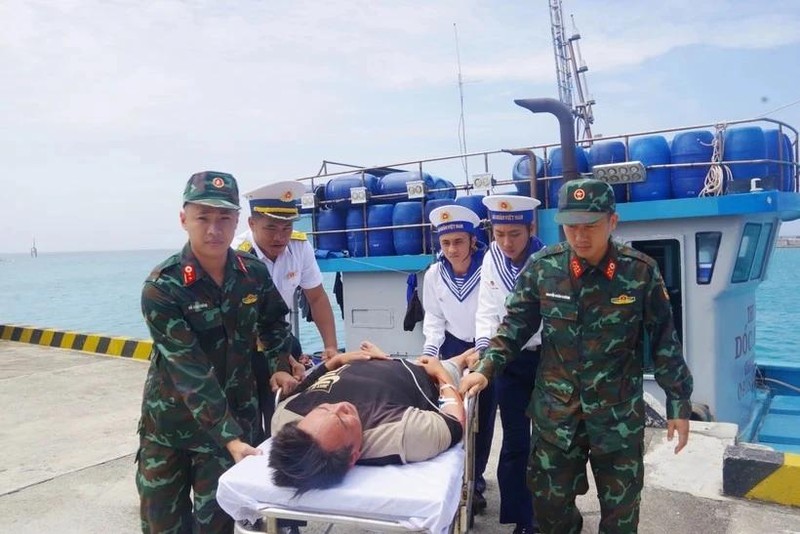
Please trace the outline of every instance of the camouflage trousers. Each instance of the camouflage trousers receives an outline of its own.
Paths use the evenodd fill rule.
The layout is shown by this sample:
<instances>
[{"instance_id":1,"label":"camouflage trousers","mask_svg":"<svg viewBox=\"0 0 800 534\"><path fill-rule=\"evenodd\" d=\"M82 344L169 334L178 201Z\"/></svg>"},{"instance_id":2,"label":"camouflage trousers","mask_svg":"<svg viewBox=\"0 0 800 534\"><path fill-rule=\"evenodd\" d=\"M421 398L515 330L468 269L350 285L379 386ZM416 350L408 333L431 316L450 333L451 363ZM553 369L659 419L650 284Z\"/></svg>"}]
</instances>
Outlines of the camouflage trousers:
<instances>
[{"instance_id":1,"label":"camouflage trousers","mask_svg":"<svg viewBox=\"0 0 800 534\"><path fill-rule=\"evenodd\" d=\"M602 455L589 453L589 443L584 424L580 424L571 448L567 452L541 439L533 438L528 467L528 484L534 496L534 508L541 532L547 534L580 534L584 520L575 504L576 495L588 492L586 464L590 462L596 485L601 511L599 534L636 533L638 528L641 490L643 486L643 443L635 443L630 448Z\"/></svg>"},{"instance_id":2,"label":"camouflage trousers","mask_svg":"<svg viewBox=\"0 0 800 534\"><path fill-rule=\"evenodd\" d=\"M138 465L136 483L140 499L140 519L143 533L176 534L230 534L233 530L233 520L219 506L215 498L219 477L234 463L226 451L222 451L224 455L205 453L162 446L142 438L137 456ZM190 496L190 489L193 495L193 504Z\"/></svg>"}]
</instances>

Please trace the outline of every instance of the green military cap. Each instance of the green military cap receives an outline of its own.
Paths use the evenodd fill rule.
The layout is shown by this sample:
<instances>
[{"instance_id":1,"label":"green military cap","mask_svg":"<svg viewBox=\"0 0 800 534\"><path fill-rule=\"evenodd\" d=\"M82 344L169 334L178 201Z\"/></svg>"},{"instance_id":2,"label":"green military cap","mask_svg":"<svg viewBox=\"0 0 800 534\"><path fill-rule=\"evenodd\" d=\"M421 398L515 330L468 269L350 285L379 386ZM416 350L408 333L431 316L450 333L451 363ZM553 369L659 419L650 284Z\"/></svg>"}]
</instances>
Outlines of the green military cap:
<instances>
[{"instance_id":1,"label":"green military cap","mask_svg":"<svg viewBox=\"0 0 800 534\"><path fill-rule=\"evenodd\" d=\"M212 171L206 171L191 175L186 185L183 196L184 203L192 203L233 210L240 210L238 188L236 180L231 174Z\"/></svg>"},{"instance_id":2,"label":"green military cap","mask_svg":"<svg viewBox=\"0 0 800 534\"><path fill-rule=\"evenodd\" d=\"M554 218L558 224L590 224L598 221L604 213L615 213L615 198L611 186L605 182L594 179L579 179L567 181L559 190L558 203L558 211Z\"/></svg>"}]
</instances>

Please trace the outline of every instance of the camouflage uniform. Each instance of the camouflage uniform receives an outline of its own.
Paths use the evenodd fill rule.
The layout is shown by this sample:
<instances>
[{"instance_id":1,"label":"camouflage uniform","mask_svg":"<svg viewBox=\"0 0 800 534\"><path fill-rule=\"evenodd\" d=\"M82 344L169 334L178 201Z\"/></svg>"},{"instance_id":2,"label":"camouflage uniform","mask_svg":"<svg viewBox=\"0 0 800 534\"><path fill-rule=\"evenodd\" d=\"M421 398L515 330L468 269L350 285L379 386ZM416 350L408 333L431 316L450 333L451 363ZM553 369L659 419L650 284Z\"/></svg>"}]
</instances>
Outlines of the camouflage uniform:
<instances>
[{"instance_id":1,"label":"camouflage uniform","mask_svg":"<svg viewBox=\"0 0 800 534\"><path fill-rule=\"evenodd\" d=\"M549 247L535 254L522 272L507 302L507 314L477 370L489 377L507 364L543 322L541 358L533 392L527 411L533 422L527 482L534 494L534 506L542 533L580 533L582 519L574 503L576 495L588 491L585 466L590 457L601 506L600 532L636 532L643 475L643 437L644 433L643 370L644 339L649 340L655 378L667 395L668 419L689 419L691 407L692 378L684 359L674 326L666 288L655 261L640 252L610 241L607 253L596 267L575 256L567 242ZM608 186L592 179L561 188L584 186L580 205L588 211L614 212L613 194Z\"/></svg>"},{"instance_id":2,"label":"camouflage uniform","mask_svg":"<svg viewBox=\"0 0 800 534\"><path fill-rule=\"evenodd\" d=\"M142 528L144 532L231 532L233 522L217 505L215 497L218 478L234 462L224 445L237 438L254 445L258 430L258 412L255 377L251 365L251 355L257 342L268 348L262 354L271 373L281 369L289 372L287 307L272 283L265 266L252 256L229 249L222 286L218 286L203 270L188 243L181 252L172 256L156 268L146 280L142 294L143 313L154 342L154 348L144 389L142 411L139 427L140 443L136 481L141 501ZM190 182L184 199L203 195L202 185ZM194 495L194 519L189 494L191 489Z\"/></svg>"}]
</instances>

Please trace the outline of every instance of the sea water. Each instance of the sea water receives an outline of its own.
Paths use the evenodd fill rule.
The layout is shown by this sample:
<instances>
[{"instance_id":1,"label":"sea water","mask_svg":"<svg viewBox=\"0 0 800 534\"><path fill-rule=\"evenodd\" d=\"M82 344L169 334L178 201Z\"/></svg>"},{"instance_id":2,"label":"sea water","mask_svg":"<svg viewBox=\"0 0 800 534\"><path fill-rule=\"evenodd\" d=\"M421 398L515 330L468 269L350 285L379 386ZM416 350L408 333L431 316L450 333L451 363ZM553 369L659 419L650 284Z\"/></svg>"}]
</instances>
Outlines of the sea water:
<instances>
[{"instance_id":1,"label":"sea water","mask_svg":"<svg viewBox=\"0 0 800 534\"><path fill-rule=\"evenodd\" d=\"M38 327L147 339L149 335L141 315L140 300L142 283L154 267L175 251L165 250L145 250L141 251L43 253L36 258L25 255L0 255L0 324L32 325ZM757 326L756 357L759 362L781 363L786 362L800 363L800 329L796 328L800 317L800 308L797 304L795 270L800 268L800 248L778 248L771 259L767 277L757 291ZM322 349L316 326L300 318L300 339L305 352L312 353ZM341 343L345 339L341 313L333 295L334 274L324 273L324 285L329 295L337 324L337 336Z\"/></svg>"}]
</instances>

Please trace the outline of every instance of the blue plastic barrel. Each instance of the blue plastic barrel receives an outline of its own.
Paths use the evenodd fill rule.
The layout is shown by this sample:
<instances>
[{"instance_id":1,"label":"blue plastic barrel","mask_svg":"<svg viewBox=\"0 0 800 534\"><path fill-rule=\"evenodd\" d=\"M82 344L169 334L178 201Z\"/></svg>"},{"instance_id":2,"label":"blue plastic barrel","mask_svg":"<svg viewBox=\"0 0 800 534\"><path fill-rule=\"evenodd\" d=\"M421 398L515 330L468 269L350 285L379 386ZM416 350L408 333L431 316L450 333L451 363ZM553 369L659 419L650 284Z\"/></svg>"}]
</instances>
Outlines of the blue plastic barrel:
<instances>
[{"instance_id":1,"label":"blue plastic barrel","mask_svg":"<svg viewBox=\"0 0 800 534\"><path fill-rule=\"evenodd\" d=\"M393 172L380 178L377 192L382 198L375 199L375 203L386 204L391 203L395 203L408 200L407 191L407 183L415 181L423 181L427 190L434 187L435 178L425 171L421 174L417 171ZM387 197L383 196L391 195Z\"/></svg>"},{"instance_id":2,"label":"blue plastic barrel","mask_svg":"<svg viewBox=\"0 0 800 534\"><path fill-rule=\"evenodd\" d=\"M665 138L657 135L638 138L632 140L629 145L629 161L641 161L645 167L652 165L665 165L671 163L670 147ZM662 168L658 169L647 169L647 181L630 184L630 201L643 201L669 199L671 195L671 173L669 168Z\"/></svg>"},{"instance_id":3,"label":"blue plastic barrel","mask_svg":"<svg viewBox=\"0 0 800 534\"><path fill-rule=\"evenodd\" d=\"M406 255L421 254L423 250L423 239L425 232L425 228L420 226L413 228L395 228L393 231L393 241L396 255ZM392 219L392 226L405 225L421 224L423 219L423 214L422 203L418 201L406 201L395 204Z\"/></svg>"},{"instance_id":4,"label":"blue plastic barrel","mask_svg":"<svg viewBox=\"0 0 800 534\"><path fill-rule=\"evenodd\" d=\"M427 200L434 200L439 199L454 200L456 197L456 190L454 184L450 181L443 178L436 178L435 176L433 187L436 191L430 192L427 196Z\"/></svg>"},{"instance_id":5,"label":"blue plastic barrel","mask_svg":"<svg viewBox=\"0 0 800 534\"><path fill-rule=\"evenodd\" d=\"M530 172L531 168L529 156L522 156L515 161L512 171L512 178L517 191L522 196L531 196L530 181ZM537 178L544 176L544 161L534 154L535 164L535 170Z\"/></svg>"},{"instance_id":6,"label":"blue plastic barrel","mask_svg":"<svg viewBox=\"0 0 800 534\"><path fill-rule=\"evenodd\" d=\"M689 163L712 162L714 136L710 131L702 130L677 133L671 142L671 163ZM698 197L704 186L706 176L711 165L681 168L677 167L671 169L671 185L673 198L689 198Z\"/></svg>"},{"instance_id":7,"label":"blue plastic barrel","mask_svg":"<svg viewBox=\"0 0 800 534\"><path fill-rule=\"evenodd\" d=\"M424 214L424 223L430 223L430 214L432 210L438 207L455 204L455 201L448 199L434 199L425 203ZM425 249L427 253L438 252L439 248L438 236L433 232L431 226L426 229Z\"/></svg>"},{"instance_id":8,"label":"blue plastic barrel","mask_svg":"<svg viewBox=\"0 0 800 534\"><path fill-rule=\"evenodd\" d=\"M471 210L478 215L481 220L484 220L488 218L488 211L486 207L482 202L484 195L469 195L455 198L455 203ZM489 240L487 234L483 229L476 232L477 240L488 246Z\"/></svg>"},{"instance_id":9,"label":"blue plastic barrel","mask_svg":"<svg viewBox=\"0 0 800 534\"><path fill-rule=\"evenodd\" d=\"M395 255L395 251L392 226L394 206L393 204L380 204L367 207L368 220L367 223L369 228L386 227L390 229L370 231L367 237L370 256L391 256Z\"/></svg>"},{"instance_id":10,"label":"blue plastic barrel","mask_svg":"<svg viewBox=\"0 0 800 534\"><path fill-rule=\"evenodd\" d=\"M350 199L351 195L351 188L356 187L365 187L369 195L375 194L378 186L378 179L373 175L364 173L362 181L362 175L359 174L335 177L327 182L325 192L325 200L334 202L328 207L344 210L351 207Z\"/></svg>"},{"instance_id":11,"label":"blue plastic barrel","mask_svg":"<svg viewBox=\"0 0 800 534\"><path fill-rule=\"evenodd\" d=\"M588 155L590 166L626 162L626 151L625 144L621 141L602 141L594 144L589 151ZM627 193L625 185L612 185L616 203L624 203L627 199Z\"/></svg>"},{"instance_id":12,"label":"blue plastic barrel","mask_svg":"<svg viewBox=\"0 0 800 534\"><path fill-rule=\"evenodd\" d=\"M324 203L326 199L325 196L326 188L326 184L319 184L314 187L313 191L315 198L315 202L316 208L322 210L331 209L331 206L329 206Z\"/></svg>"},{"instance_id":13,"label":"blue plastic barrel","mask_svg":"<svg viewBox=\"0 0 800 534\"><path fill-rule=\"evenodd\" d=\"M374 204L394 204L398 202L408 200L407 191L407 182L420 181L424 182L427 191L426 200L440 199L444 198L449 199L455 198L456 192L452 183L445 179L433 176L426 172L421 173L417 171L405 171L387 174L380 179L377 188L377 194L381 197L375 199ZM437 191L430 191L445 188L447 190Z\"/></svg>"},{"instance_id":14,"label":"blue plastic barrel","mask_svg":"<svg viewBox=\"0 0 800 534\"><path fill-rule=\"evenodd\" d=\"M764 132L766 145L767 159L794 163L794 154L790 140L788 136L776 129L771 129ZM767 176L778 178L779 188L782 191L794 191L794 186L793 179L794 167L789 165L784 165L776 163L769 163L767 167Z\"/></svg>"},{"instance_id":15,"label":"blue plastic barrel","mask_svg":"<svg viewBox=\"0 0 800 534\"><path fill-rule=\"evenodd\" d=\"M316 230L321 231L344 230L346 221L345 212L337 210L322 210L317 212L315 216ZM342 251L347 250L348 246L347 238L344 231L335 233L315 235L316 248L333 251Z\"/></svg>"},{"instance_id":16,"label":"blue plastic barrel","mask_svg":"<svg viewBox=\"0 0 800 534\"><path fill-rule=\"evenodd\" d=\"M548 162L549 176L556 176L560 177L549 181L549 185L542 182L537 183L538 197L543 202L546 197L549 201L547 208L556 208L558 204L558 191L564 181L561 177L563 174L563 163L561 155L562 151L560 147L556 147L550 153L550 157ZM587 173L589 169L588 159L585 151L581 146L576 146L575 150L576 164L578 173Z\"/></svg>"},{"instance_id":17,"label":"blue plastic barrel","mask_svg":"<svg viewBox=\"0 0 800 534\"><path fill-rule=\"evenodd\" d=\"M766 159L767 154L765 138L763 130L757 126L730 128L725 132L724 139L723 159L730 169L734 180L749 180L756 177L761 178L767 176L767 165L763 163L729 164L728 161Z\"/></svg>"},{"instance_id":18,"label":"blue plastic barrel","mask_svg":"<svg viewBox=\"0 0 800 534\"><path fill-rule=\"evenodd\" d=\"M351 257L362 257L366 255L366 233L362 231L346 231L347 249ZM364 207L355 207L348 209L346 217L345 226L347 230L363 229L365 226Z\"/></svg>"}]
</instances>

